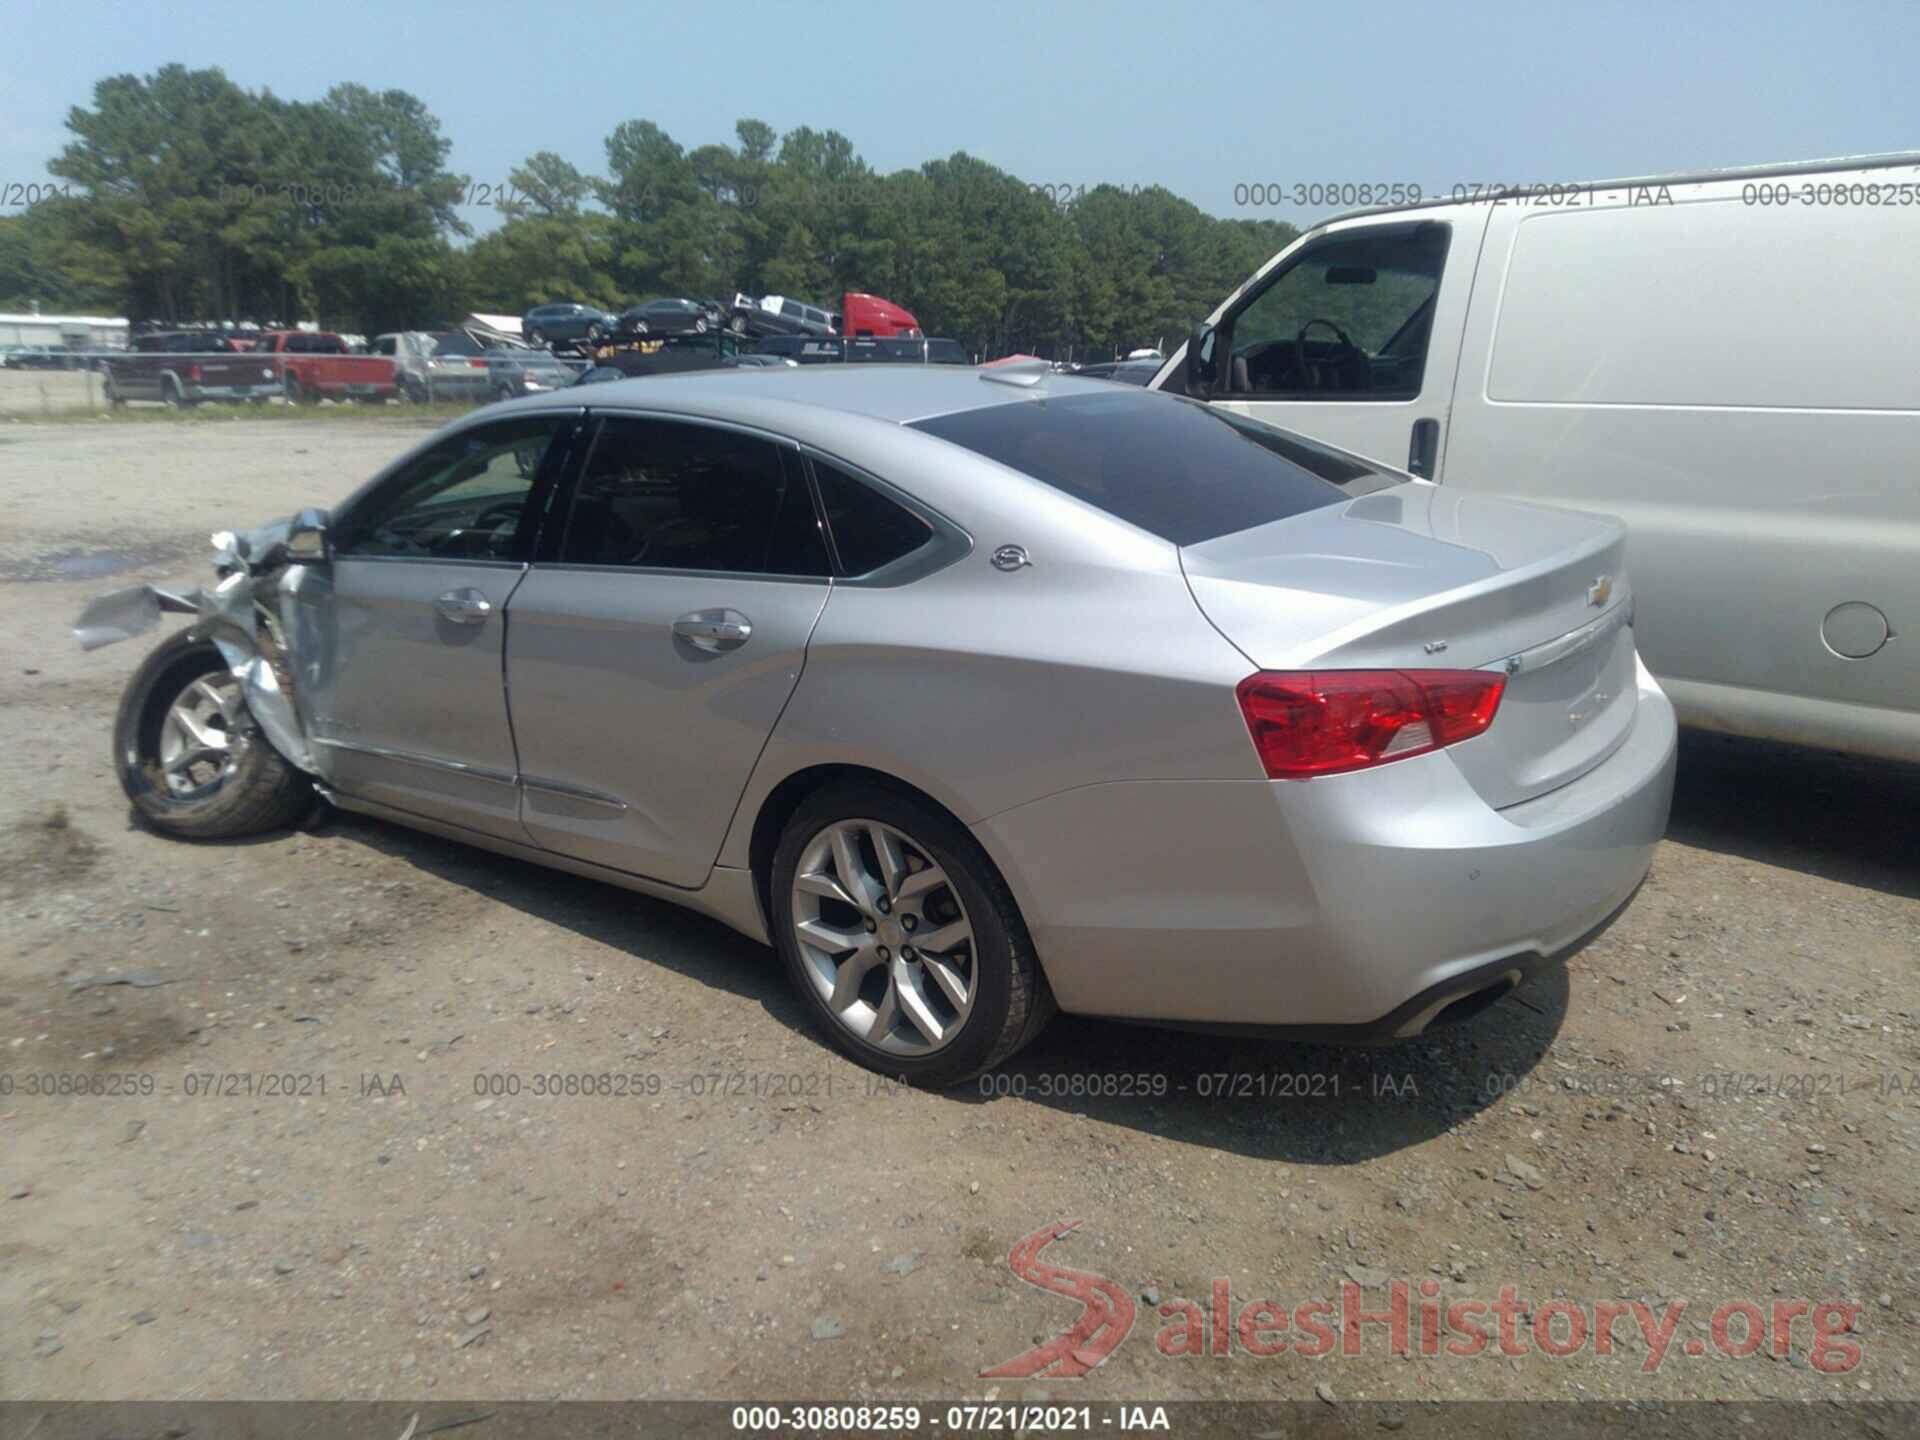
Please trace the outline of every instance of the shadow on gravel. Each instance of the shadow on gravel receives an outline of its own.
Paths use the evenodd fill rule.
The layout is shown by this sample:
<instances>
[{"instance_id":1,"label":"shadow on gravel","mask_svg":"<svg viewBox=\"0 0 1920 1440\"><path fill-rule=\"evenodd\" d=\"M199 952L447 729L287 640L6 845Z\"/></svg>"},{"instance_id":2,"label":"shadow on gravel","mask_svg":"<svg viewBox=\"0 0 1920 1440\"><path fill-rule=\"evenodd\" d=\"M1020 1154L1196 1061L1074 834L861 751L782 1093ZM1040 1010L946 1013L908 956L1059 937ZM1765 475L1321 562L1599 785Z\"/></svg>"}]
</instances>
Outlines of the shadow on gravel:
<instances>
[{"instance_id":1,"label":"shadow on gravel","mask_svg":"<svg viewBox=\"0 0 1920 1440\"><path fill-rule=\"evenodd\" d=\"M368 817L338 811L327 823L331 831L456 885L475 890L527 914L631 956L639 964L657 965L762 1004L771 1016L796 1031L808 1032L807 1021L774 952L703 916L661 900L604 883L536 865Z\"/></svg>"},{"instance_id":2,"label":"shadow on gravel","mask_svg":"<svg viewBox=\"0 0 1920 1440\"><path fill-rule=\"evenodd\" d=\"M1915 863L1916 815L1920 815L1920 767L1712 734L1683 732L1669 840L1909 898L1920 898L1920 866Z\"/></svg>"},{"instance_id":3,"label":"shadow on gravel","mask_svg":"<svg viewBox=\"0 0 1920 1440\"><path fill-rule=\"evenodd\" d=\"M1007 1094L1165 1138L1254 1158L1343 1166L1363 1162L1427 1141L1480 1110L1552 1081L1533 1073L1565 1020L1569 988L1566 972L1558 969L1545 973L1473 1019L1406 1044L1376 1048L1332 1047L1214 1036L1062 1016L1007 1065L956 1093L958 1098L983 1099Z\"/></svg>"},{"instance_id":4,"label":"shadow on gravel","mask_svg":"<svg viewBox=\"0 0 1920 1440\"><path fill-rule=\"evenodd\" d=\"M1551 971L1460 1026L1400 1046L1372 1049L1338 1048L1206 1035L1066 1016L1057 1017L1032 1046L997 1071L948 1093L961 1104L1015 1097L1182 1142L1264 1159L1334 1165L1358 1163L1429 1140L1480 1109L1524 1094L1543 1081L1532 1073L1564 1021L1569 986L1564 971ZM703 917L662 901L362 817L340 814L337 829L370 848L634 957L759 1003L772 1018L820 1045L774 953Z\"/></svg>"}]
</instances>

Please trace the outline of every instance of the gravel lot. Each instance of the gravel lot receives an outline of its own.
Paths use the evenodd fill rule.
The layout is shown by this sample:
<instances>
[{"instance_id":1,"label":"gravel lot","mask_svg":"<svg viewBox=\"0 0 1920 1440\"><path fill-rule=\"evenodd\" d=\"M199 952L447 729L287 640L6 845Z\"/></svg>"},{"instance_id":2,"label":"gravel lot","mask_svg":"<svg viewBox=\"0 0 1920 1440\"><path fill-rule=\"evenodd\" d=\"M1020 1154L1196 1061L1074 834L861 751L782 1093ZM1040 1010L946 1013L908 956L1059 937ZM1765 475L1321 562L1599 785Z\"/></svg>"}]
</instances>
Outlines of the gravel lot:
<instances>
[{"instance_id":1,"label":"gravel lot","mask_svg":"<svg viewBox=\"0 0 1920 1440\"><path fill-rule=\"evenodd\" d=\"M718 1397L1283 1398L1913 1397L1920 1342L1918 774L1703 736L1687 739L1671 834L1628 914L1560 977L1532 985L1459 1030L1400 1049L1352 1053L1194 1037L1063 1017L984 1094L929 1095L881 1087L813 1041L769 952L673 907L350 816L232 847L171 842L134 826L107 762L112 710L142 643L81 655L65 630L86 597L139 579L197 584L207 531L337 499L423 430L399 413L0 425L0 1074L0 1395L47 1398ZM1254 1299L1292 1308L1351 1282L1381 1311L1388 1281L1435 1282L1442 1305L1516 1291L1523 1303L1688 1302L1659 1367L1633 1318L1618 1322L1613 1353L1395 1357L1375 1324L1357 1356L1165 1355L1154 1336L1185 1333L1177 1299L1210 1313L1218 1277L1234 1314ZM1071 1219L1084 1222L1044 1254L1141 1296L1132 1335L1085 1379L981 1377L1079 1318L1079 1303L1017 1279L1007 1254L1024 1235ZM1792 1321L1790 1354L1729 1358L1710 1342L1714 1306L1796 1300L1853 1304L1857 1366L1816 1367L1809 1317ZM625 1076L626 1095L532 1095L537 1075ZM31 1094L46 1075L135 1093ZM296 1094L262 1093L265 1076L293 1076Z\"/></svg>"}]
</instances>

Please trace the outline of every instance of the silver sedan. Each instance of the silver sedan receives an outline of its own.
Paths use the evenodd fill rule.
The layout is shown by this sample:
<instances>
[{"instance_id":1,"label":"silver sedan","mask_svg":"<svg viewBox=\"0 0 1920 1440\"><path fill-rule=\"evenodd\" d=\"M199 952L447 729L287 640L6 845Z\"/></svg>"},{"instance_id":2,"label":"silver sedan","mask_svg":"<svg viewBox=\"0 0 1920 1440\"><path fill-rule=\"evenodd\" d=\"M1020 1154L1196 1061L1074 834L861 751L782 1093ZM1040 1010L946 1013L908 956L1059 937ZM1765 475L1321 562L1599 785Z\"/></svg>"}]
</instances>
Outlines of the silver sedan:
<instances>
[{"instance_id":1,"label":"silver sedan","mask_svg":"<svg viewBox=\"0 0 1920 1440\"><path fill-rule=\"evenodd\" d=\"M338 506L220 541L222 582L205 593L121 592L82 616L82 643L105 643L179 609L197 618L143 664L123 702L114 751L128 795L159 829L219 837L289 822L313 798L688 905L776 948L823 1035L860 1063L935 1085L999 1064L1056 1010L1329 1039L1393 1040L1476 1012L1601 928L1637 889L1667 820L1676 747L1672 708L1636 656L1621 527L1612 520L1463 495L1189 401L1015 365L984 371L889 367L717 373L609 384L493 406L438 432Z\"/></svg>"}]
</instances>

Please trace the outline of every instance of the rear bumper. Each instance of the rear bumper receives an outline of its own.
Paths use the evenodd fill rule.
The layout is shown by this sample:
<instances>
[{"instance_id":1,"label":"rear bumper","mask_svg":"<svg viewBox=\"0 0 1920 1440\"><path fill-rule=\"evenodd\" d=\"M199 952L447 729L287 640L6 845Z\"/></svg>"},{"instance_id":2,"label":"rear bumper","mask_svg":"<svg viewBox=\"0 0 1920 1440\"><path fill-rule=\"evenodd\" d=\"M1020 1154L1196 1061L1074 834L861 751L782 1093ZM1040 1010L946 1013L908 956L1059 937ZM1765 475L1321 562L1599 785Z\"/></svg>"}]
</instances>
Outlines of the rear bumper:
<instances>
[{"instance_id":1,"label":"rear bumper","mask_svg":"<svg viewBox=\"0 0 1920 1440\"><path fill-rule=\"evenodd\" d=\"M1456 1000L1536 972L1572 953L1626 903L1646 874L1670 809L1677 735L1672 706L1642 667L1635 723L1626 740L1595 769L1543 797L1501 810L1489 808L1445 751L1366 771L1296 783L1256 781L1125 783L1084 787L987 818L974 828L1016 890L1056 997L1065 1011L1194 1026L1242 1028L1364 1040L1415 1035Z\"/></svg>"},{"instance_id":2,"label":"rear bumper","mask_svg":"<svg viewBox=\"0 0 1920 1440\"><path fill-rule=\"evenodd\" d=\"M408 377L408 382L434 396L484 396L490 394L493 387L492 377L485 371L474 371L464 374L432 374Z\"/></svg>"},{"instance_id":3,"label":"rear bumper","mask_svg":"<svg viewBox=\"0 0 1920 1440\"><path fill-rule=\"evenodd\" d=\"M185 398L196 401L247 400L281 394L281 387L278 380L256 384L236 385L199 385L189 384L182 387Z\"/></svg>"},{"instance_id":4,"label":"rear bumper","mask_svg":"<svg viewBox=\"0 0 1920 1440\"><path fill-rule=\"evenodd\" d=\"M393 398L398 392L397 382L391 380L383 382L351 382L318 380L301 382L309 392L319 397L332 399L347 398Z\"/></svg>"}]
</instances>

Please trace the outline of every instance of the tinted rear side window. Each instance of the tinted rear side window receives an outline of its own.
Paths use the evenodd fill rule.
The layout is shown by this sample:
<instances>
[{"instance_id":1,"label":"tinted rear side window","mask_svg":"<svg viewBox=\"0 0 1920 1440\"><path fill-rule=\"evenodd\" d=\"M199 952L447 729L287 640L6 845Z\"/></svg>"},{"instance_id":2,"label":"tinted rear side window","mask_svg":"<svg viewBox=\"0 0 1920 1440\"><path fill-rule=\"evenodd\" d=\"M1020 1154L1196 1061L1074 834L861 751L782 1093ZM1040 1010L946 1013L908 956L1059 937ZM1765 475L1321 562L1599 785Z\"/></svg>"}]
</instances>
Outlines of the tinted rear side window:
<instances>
[{"instance_id":1,"label":"tinted rear side window","mask_svg":"<svg viewBox=\"0 0 1920 1440\"><path fill-rule=\"evenodd\" d=\"M923 520L868 485L817 457L811 461L823 508L839 559L842 574L861 577L911 553L931 539L934 532Z\"/></svg>"},{"instance_id":2,"label":"tinted rear side window","mask_svg":"<svg viewBox=\"0 0 1920 1440\"><path fill-rule=\"evenodd\" d=\"M811 501L796 466L788 468L775 445L755 436L689 423L611 417L603 422L576 488L559 557L563 562L607 566L824 577L830 570Z\"/></svg>"},{"instance_id":3,"label":"tinted rear side window","mask_svg":"<svg viewBox=\"0 0 1920 1440\"><path fill-rule=\"evenodd\" d=\"M922 420L912 426L1019 471L1177 545L1190 545L1309 511L1348 498L1337 486L1374 472L1353 459L1252 422L1195 403L1149 394L1118 392L1006 403Z\"/></svg>"}]
</instances>

